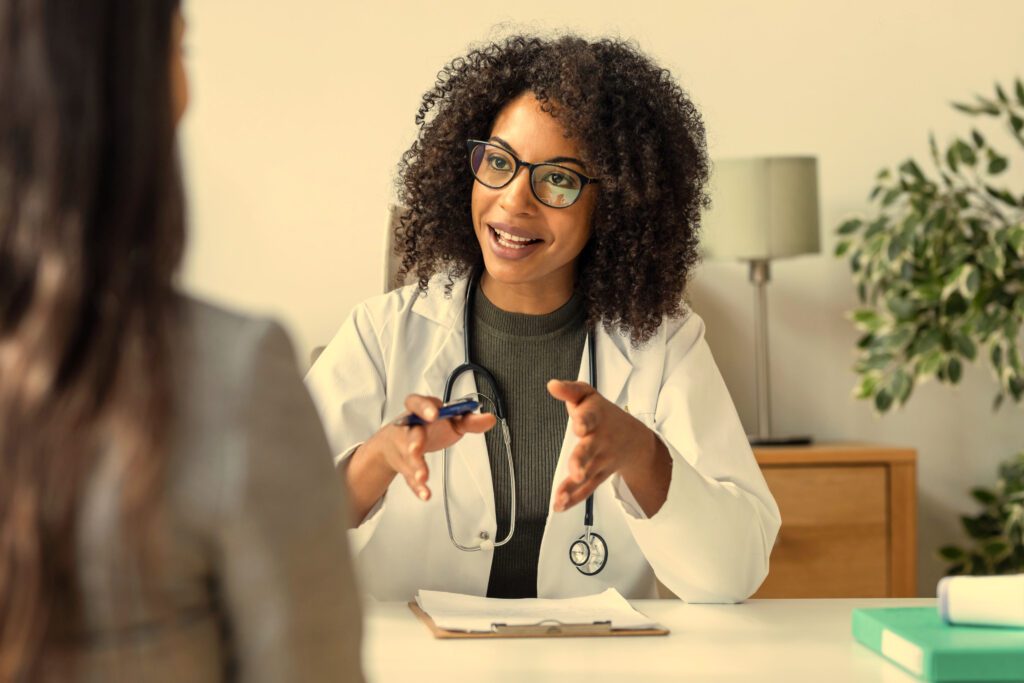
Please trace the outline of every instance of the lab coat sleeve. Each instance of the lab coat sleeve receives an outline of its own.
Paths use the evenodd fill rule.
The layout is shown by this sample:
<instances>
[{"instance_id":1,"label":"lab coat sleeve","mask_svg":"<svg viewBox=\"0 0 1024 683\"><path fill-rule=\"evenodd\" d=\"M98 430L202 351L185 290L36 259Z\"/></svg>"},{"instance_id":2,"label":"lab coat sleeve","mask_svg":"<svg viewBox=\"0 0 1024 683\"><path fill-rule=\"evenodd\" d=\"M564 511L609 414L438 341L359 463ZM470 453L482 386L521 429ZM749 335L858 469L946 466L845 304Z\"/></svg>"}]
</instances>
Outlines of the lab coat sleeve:
<instances>
[{"instance_id":1,"label":"lab coat sleeve","mask_svg":"<svg viewBox=\"0 0 1024 683\"><path fill-rule=\"evenodd\" d=\"M386 368L380 330L368 303L357 306L305 376L305 382L320 415L337 466L341 471L347 464L347 460L357 448L380 428L386 394ZM358 553L368 542L380 520L384 505L383 497L369 512L359 525L348 533L353 553Z\"/></svg>"},{"instance_id":2,"label":"lab coat sleeve","mask_svg":"<svg viewBox=\"0 0 1024 683\"><path fill-rule=\"evenodd\" d=\"M733 404L704 337L704 325L698 315L691 314L681 321L672 321L667 333L665 367L654 414L640 416L665 444L672 459L671 479L666 501L652 517L646 518L618 474L612 483L634 537L661 582L683 600L703 603L738 602L750 596L767 576L769 556L781 523L778 508L758 467Z\"/></svg>"}]
</instances>

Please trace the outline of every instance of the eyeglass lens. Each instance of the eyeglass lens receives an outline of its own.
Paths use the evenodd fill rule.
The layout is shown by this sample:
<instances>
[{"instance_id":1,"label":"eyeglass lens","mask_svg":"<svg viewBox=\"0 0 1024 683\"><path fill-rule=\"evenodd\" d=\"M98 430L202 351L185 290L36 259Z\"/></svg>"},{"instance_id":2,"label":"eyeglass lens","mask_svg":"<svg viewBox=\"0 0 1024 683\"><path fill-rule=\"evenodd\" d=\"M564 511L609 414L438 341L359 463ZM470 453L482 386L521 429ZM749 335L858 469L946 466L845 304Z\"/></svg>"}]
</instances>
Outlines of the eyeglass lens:
<instances>
[{"instance_id":1,"label":"eyeglass lens","mask_svg":"<svg viewBox=\"0 0 1024 683\"><path fill-rule=\"evenodd\" d=\"M530 179L533 191L538 200L551 207L564 208L574 203L580 194L583 184L579 175L562 166L547 164L541 164L531 169ZM497 189L505 186L513 179L517 164L515 158L506 150L498 146L489 144L477 144L471 151L471 169L476 179L487 187Z\"/></svg>"}]
</instances>

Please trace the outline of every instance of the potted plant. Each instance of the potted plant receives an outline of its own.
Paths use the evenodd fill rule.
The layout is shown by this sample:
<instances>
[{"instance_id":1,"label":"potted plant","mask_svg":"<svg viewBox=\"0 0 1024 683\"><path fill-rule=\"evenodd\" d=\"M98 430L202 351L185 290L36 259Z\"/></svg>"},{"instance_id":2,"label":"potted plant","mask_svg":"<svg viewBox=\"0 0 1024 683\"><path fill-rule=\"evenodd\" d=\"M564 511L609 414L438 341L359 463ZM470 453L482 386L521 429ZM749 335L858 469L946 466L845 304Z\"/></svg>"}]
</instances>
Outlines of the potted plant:
<instances>
[{"instance_id":1,"label":"potted plant","mask_svg":"<svg viewBox=\"0 0 1024 683\"><path fill-rule=\"evenodd\" d=\"M958 384L964 365L984 353L996 376L995 410L1009 397L1019 403L1024 396L1024 368L1020 349L1024 309L1024 191L1002 183L1012 158L1019 163L1024 156L1024 84L1018 78L1010 90L996 84L993 97L978 96L974 103L957 103L952 106L970 117L1001 123L1014 152L1004 154L978 127L940 149L933 135L929 137L931 163L927 167L909 158L894 169L882 169L869 196L875 210L871 217L856 217L841 223L835 255L848 258L861 305L849 314L859 330L856 397L872 401L880 414L906 403L916 385L934 378L943 383ZM963 518L966 531L983 545L969 552L948 546L941 551L952 572L1000 571L1005 567L1022 568L1024 549L1020 534L1020 499L1019 458L1000 467L1003 494L977 488L973 494L987 509L977 518ZM1014 526L1005 535L1006 549L999 545L991 533L996 523Z\"/></svg>"}]
</instances>

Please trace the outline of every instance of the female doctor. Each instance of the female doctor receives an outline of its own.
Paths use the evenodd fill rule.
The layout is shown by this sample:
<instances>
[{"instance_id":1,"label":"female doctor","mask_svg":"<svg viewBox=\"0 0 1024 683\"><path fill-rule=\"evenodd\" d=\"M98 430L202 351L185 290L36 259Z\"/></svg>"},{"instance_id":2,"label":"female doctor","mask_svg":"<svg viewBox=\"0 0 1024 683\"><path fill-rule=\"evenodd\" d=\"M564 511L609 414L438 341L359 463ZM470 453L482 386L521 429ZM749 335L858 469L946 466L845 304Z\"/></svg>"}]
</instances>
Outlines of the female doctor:
<instances>
[{"instance_id":1,"label":"female doctor","mask_svg":"<svg viewBox=\"0 0 1024 683\"><path fill-rule=\"evenodd\" d=\"M698 230L708 171L703 125L697 109L669 75L630 45L609 39L593 42L570 36L551 40L517 36L470 52L448 64L419 107L419 137L402 159L399 198L406 208L396 234L403 274L415 274L419 282L358 305L306 378L325 425L359 522L351 535L363 585L378 600L407 600L422 588L496 597L570 597L614 588L629 598L656 597L656 577L683 600L726 603L747 598L765 578L780 518L705 340L702 320L682 304L685 285L697 260ZM445 420L439 416L441 402L469 396L486 411ZM394 424L401 415L416 414L425 425Z\"/></svg>"}]
</instances>

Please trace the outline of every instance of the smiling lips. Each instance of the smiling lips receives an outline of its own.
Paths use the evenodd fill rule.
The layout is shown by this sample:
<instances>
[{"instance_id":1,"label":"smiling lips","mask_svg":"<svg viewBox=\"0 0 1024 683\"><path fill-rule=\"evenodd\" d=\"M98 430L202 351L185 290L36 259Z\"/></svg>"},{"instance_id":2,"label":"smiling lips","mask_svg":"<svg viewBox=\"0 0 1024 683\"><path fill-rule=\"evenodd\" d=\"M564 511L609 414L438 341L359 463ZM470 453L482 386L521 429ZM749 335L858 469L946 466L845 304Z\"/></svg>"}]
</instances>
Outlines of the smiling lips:
<instances>
[{"instance_id":1,"label":"smiling lips","mask_svg":"<svg viewBox=\"0 0 1024 683\"><path fill-rule=\"evenodd\" d=\"M543 240L535 237L516 227L501 223L488 223L492 238L496 244L504 249L517 250L524 250L533 245L543 242Z\"/></svg>"}]
</instances>

